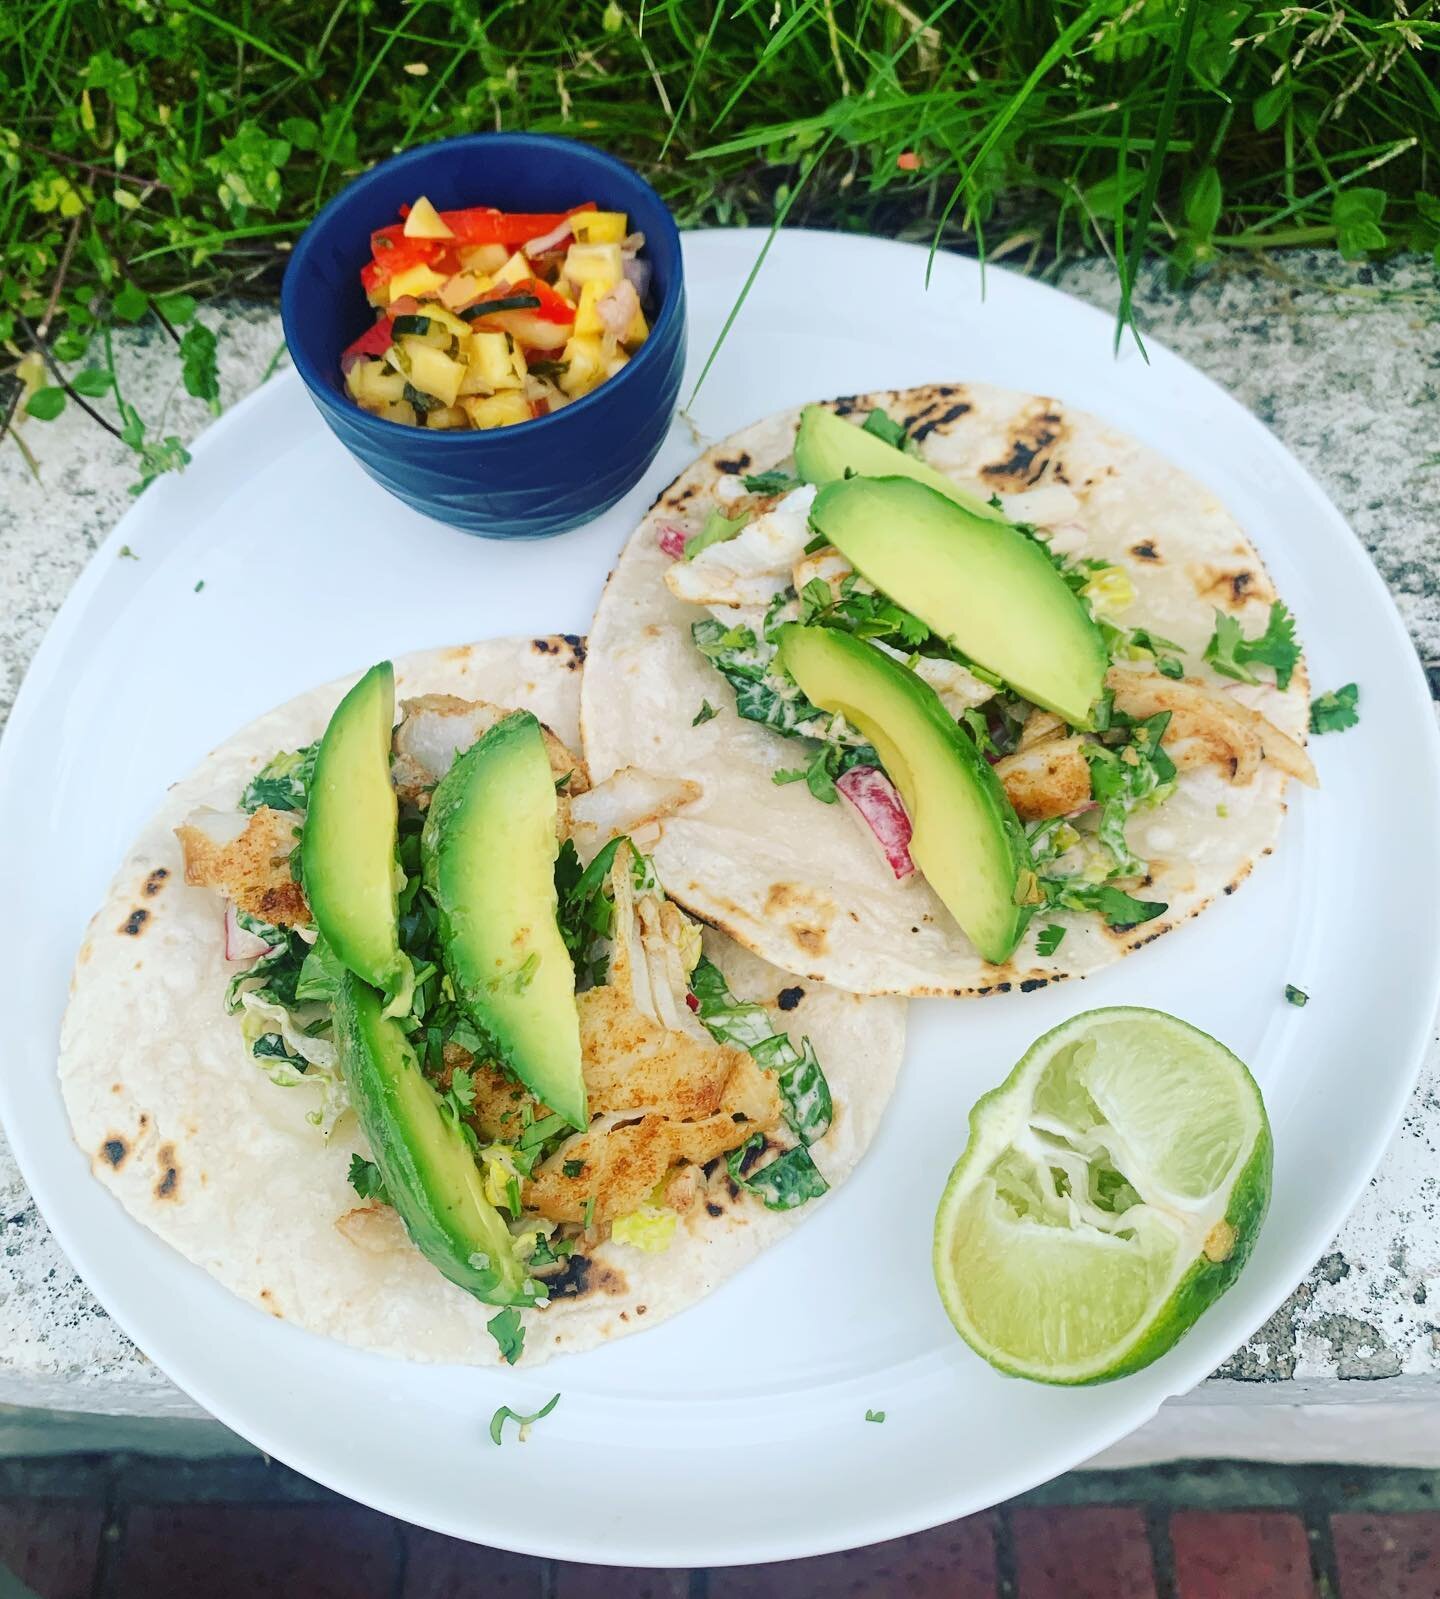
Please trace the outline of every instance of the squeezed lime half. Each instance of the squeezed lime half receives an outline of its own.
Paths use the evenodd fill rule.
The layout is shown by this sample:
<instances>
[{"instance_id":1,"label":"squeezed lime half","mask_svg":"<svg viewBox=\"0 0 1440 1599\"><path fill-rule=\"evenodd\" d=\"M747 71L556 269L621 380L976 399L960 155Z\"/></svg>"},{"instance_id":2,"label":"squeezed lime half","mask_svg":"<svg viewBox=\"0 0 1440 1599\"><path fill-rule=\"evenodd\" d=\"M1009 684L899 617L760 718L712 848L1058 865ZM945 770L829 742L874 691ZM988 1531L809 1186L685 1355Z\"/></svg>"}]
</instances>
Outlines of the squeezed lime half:
<instances>
[{"instance_id":1,"label":"squeezed lime half","mask_svg":"<svg viewBox=\"0 0 1440 1599\"><path fill-rule=\"evenodd\" d=\"M937 1212L933 1262L939 1294L957 1331L989 1363L1011 1374L1056 1384L1091 1384L1135 1372L1168 1351L1236 1279L1253 1247L1269 1203L1272 1163L1270 1128L1259 1089L1243 1062L1212 1037L1162 1011L1116 1007L1082 1013L1036 1041L1005 1082L971 1109L969 1143L951 1174Z\"/></svg>"}]
</instances>

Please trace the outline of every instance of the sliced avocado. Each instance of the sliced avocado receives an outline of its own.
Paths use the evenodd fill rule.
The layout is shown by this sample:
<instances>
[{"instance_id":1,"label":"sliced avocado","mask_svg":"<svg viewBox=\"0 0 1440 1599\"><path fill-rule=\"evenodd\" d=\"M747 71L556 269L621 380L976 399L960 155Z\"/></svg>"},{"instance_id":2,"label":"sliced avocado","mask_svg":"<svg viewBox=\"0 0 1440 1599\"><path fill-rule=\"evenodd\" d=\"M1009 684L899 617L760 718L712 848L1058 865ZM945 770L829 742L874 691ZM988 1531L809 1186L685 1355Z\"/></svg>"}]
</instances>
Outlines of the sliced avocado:
<instances>
[{"instance_id":1,"label":"sliced avocado","mask_svg":"<svg viewBox=\"0 0 1440 1599\"><path fill-rule=\"evenodd\" d=\"M822 485L851 476L872 477L909 477L932 488L984 519L1004 521L1003 513L916 456L899 449L821 405L809 405L803 410L794 450L798 476L808 483Z\"/></svg>"},{"instance_id":2,"label":"sliced avocado","mask_svg":"<svg viewBox=\"0 0 1440 1599\"><path fill-rule=\"evenodd\" d=\"M1015 903L1021 876L1032 869L1026 837L1000 781L966 734L957 726L928 684L870 644L837 629L789 624L779 630L779 659L809 700L826 711L840 713L874 745L910 816L913 832L909 848L916 866L986 961L999 964L1011 956L1030 918L1031 908Z\"/></svg>"},{"instance_id":3,"label":"sliced avocado","mask_svg":"<svg viewBox=\"0 0 1440 1599\"><path fill-rule=\"evenodd\" d=\"M340 961L351 971L386 995L386 1016L407 1014L413 1000L414 968L399 946L397 903L397 801L390 774L391 741L394 718L394 674L388 660L371 668L339 703L321 740L310 787L301 847L305 892L319 930Z\"/></svg>"},{"instance_id":4,"label":"sliced avocado","mask_svg":"<svg viewBox=\"0 0 1440 1599\"><path fill-rule=\"evenodd\" d=\"M1080 600L1036 541L1004 521L981 519L917 480L894 478L853 478L821 488L811 509L811 524L841 551L863 577L973 661L999 677L1022 696L1061 715L1073 728L1090 728L1093 707L1103 690L1108 658L1102 635Z\"/></svg>"},{"instance_id":5,"label":"sliced avocado","mask_svg":"<svg viewBox=\"0 0 1440 1599\"><path fill-rule=\"evenodd\" d=\"M493 1040L501 1059L542 1102L581 1130L588 1125L586 1090L582 1073L574 969L558 927L554 866L558 851L555 788L540 724L529 712L517 712L493 726L457 760L435 790L422 835L424 884L437 904L443 960L460 1003L473 1023Z\"/></svg>"},{"instance_id":6,"label":"sliced avocado","mask_svg":"<svg viewBox=\"0 0 1440 1599\"><path fill-rule=\"evenodd\" d=\"M544 1291L515 1256L513 1237L503 1217L485 1197L482 1175L464 1138L443 1116L437 1094L424 1076L399 1021L384 1016L379 993L347 970L340 979L334 998L335 1036L340 1064L357 1117L390 1199L418 1250L447 1278L483 1302L518 1306L538 1302Z\"/></svg>"}]
</instances>

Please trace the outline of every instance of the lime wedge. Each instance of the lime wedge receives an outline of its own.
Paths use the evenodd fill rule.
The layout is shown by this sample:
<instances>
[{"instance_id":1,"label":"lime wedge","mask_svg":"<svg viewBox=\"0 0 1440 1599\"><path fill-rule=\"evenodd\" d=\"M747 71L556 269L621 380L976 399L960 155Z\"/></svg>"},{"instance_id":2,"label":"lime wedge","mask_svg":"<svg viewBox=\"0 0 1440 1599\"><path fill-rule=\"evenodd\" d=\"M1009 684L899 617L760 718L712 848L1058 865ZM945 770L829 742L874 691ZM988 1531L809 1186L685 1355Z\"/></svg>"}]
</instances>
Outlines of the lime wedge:
<instances>
[{"instance_id":1,"label":"lime wedge","mask_svg":"<svg viewBox=\"0 0 1440 1599\"><path fill-rule=\"evenodd\" d=\"M983 1358L1007 1373L1058 1384L1094 1383L1136 1371L1168 1351L1235 1279L1252 1250L1269 1202L1272 1158L1269 1126L1259 1089L1244 1064L1217 1041L1177 1018L1155 1010L1119 1007L1082 1013L1036 1041L1003 1085L981 1098L971 1111L969 1143L949 1179L937 1213L933 1264L940 1295L957 1330Z\"/></svg>"}]
</instances>

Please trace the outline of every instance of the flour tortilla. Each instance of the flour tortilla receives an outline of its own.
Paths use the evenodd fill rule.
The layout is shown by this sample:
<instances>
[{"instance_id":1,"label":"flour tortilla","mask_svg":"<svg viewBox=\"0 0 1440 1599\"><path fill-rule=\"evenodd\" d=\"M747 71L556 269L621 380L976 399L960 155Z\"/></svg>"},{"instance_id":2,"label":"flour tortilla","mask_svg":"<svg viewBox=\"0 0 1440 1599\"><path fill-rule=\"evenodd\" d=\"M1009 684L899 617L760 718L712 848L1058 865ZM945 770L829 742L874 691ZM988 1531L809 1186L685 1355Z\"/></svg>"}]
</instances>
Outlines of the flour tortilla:
<instances>
[{"instance_id":1,"label":"flour tortilla","mask_svg":"<svg viewBox=\"0 0 1440 1599\"><path fill-rule=\"evenodd\" d=\"M1167 912L1128 931L1111 931L1095 914L1038 914L1014 956L1000 967L983 960L923 880L898 885L843 804L819 804L801 783L776 787L775 770L802 764L803 744L736 716L730 686L692 644L690 627L709 613L673 598L663 579L669 560L657 543L659 527L680 517L699 525L721 474L764 472L790 459L800 412L795 409L756 423L708 450L662 493L625 548L603 594L592 629L581 701L586 759L596 782L627 763L701 782L704 795L670 825L655 857L670 897L763 958L799 974L868 994L971 996L1033 988L1095 971L1160 936L1237 887L1274 844L1285 811L1285 775L1266 761L1249 785L1233 786L1213 767L1183 772L1177 792L1159 808L1135 814L1126 832L1153 872L1140 897L1169 903ZM1216 496L1151 450L1092 416L1048 399L976 384L948 384L856 396L828 403L844 416L880 407L905 426L929 463L989 495L1061 483L1077 498L1083 553L1125 566L1139 597L1119 620L1174 641L1185 649L1187 674L1226 689L1299 741L1305 741L1309 690L1303 662L1284 693L1273 686L1242 686L1215 675L1199 659L1219 608L1237 617L1251 636L1263 628L1275 590L1256 551ZM1036 953L1036 934L1052 921L1067 928L1059 949L1047 958ZM720 714L692 726L707 699Z\"/></svg>"},{"instance_id":2,"label":"flour tortilla","mask_svg":"<svg viewBox=\"0 0 1440 1599\"><path fill-rule=\"evenodd\" d=\"M303 1328L375 1351L414 1360L495 1364L499 1353L484 1324L496 1313L444 1279L409 1243L393 1211L363 1206L346 1180L351 1155L368 1153L348 1112L327 1142L306 1118L320 1103L315 1089L277 1087L256 1065L222 999L236 968L223 960L221 899L210 891L187 887L173 827L201 805L232 810L245 783L274 753L316 740L352 677L302 695L234 735L173 789L127 857L80 949L61 1037L60 1080L75 1137L101 1180L137 1219L248 1302ZM697 1204L662 1255L607 1241L591 1252L587 1292L523 1314L526 1366L560 1351L579 1351L655 1324L698 1300L825 1202L778 1214L723 1189L706 1197L724 1206L718 1218ZM835 1124L811 1151L832 1187L846 1179L870 1142L892 1090L903 1049L905 1004L804 987L712 932L704 944L738 996L771 1004L789 987L776 1027L811 1038L832 1086ZM411 655L396 662L397 696L445 693L531 710L577 751L581 640L558 638L495 641Z\"/></svg>"}]
</instances>

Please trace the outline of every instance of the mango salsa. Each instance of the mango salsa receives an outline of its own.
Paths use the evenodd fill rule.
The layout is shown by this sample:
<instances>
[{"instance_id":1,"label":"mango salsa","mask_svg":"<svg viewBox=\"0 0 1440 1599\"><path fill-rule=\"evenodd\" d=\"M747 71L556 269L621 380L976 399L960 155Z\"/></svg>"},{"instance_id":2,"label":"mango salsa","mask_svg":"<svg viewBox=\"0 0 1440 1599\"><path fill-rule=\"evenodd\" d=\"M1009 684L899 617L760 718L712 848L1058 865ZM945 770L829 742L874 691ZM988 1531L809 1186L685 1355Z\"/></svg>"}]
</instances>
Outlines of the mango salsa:
<instances>
[{"instance_id":1,"label":"mango salsa","mask_svg":"<svg viewBox=\"0 0 1440 1599\"><path fill-rule=\"evenodd\" d=\"M377 320L339 358L347 392L359 407L388 420L437 430L513 426L545 415L583 397L623 370L651 332L643 294L649 277L642 234L631 233L626 213L598 210L591 201L562 213L508 213L482 206L442 212L424 195L371 235L372 258L360 278Z\"/></svg>"}]
</instances>

